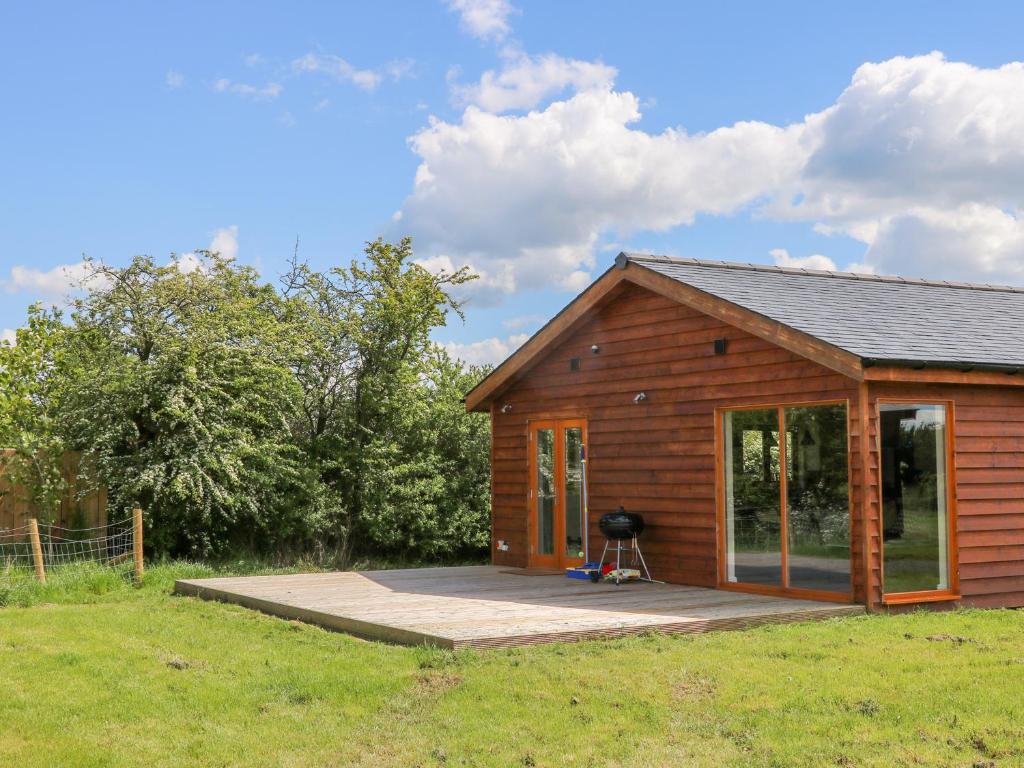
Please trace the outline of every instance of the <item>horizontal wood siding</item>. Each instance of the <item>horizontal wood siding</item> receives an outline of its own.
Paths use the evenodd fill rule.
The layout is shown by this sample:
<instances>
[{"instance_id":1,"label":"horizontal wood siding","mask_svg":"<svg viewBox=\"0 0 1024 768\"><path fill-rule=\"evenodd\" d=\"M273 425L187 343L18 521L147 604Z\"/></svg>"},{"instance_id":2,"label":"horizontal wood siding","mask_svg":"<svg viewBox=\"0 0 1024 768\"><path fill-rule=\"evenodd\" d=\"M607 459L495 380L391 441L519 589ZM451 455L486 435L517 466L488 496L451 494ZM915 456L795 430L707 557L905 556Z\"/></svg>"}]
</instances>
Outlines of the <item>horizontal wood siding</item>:
<instances>
[{"instance_id":1,"label":"horizontal wood siding","mask_svg":"<svg viewBox=\"0 0 1024 768\"><path fill-rule=\"evenodd\" d=\"M871 390L873 420L876 414L874 403L878 397L912 400L948 400L954 402L954 466L955 470L958 556L960 588L964 604L976 606L1024 606L1024 390L1014 387L872 383ZM881 565L879 556L872 565L876 569Z\"/></svg>"},{"instance_id":2,"label":"horizontal wood siding","mask_svg":"<svg viewBox=\"0 0 1024 768\"><path fill-rule=\"evenodd\" d=\"M802 401L846 399L850 400L853 492L855 499L859 481L857 386L853 380L777 346L643 288L629 287L582 319L574 330L496 400L493 415L493 537L509 543L509 552L493 551L495 564L521 566L527 565L528 421L559 416L588 418L591 542L602 542L595 520L620 506L643 514L649 527L641 542L655 578L691 585L716 586L715 407ZM727 354L714 355L713 340L727 338ZM862 558L862 535L857 527L854 537L855 556ZM633 396L642 391L648 395L644 403L633 404ZM580 357L580 371L570 371L570 359ZM503 404L512 405L509 413L500 412ZM593 344L600 346L599 355L590 352Z\"/></svg>"}]
</instances>

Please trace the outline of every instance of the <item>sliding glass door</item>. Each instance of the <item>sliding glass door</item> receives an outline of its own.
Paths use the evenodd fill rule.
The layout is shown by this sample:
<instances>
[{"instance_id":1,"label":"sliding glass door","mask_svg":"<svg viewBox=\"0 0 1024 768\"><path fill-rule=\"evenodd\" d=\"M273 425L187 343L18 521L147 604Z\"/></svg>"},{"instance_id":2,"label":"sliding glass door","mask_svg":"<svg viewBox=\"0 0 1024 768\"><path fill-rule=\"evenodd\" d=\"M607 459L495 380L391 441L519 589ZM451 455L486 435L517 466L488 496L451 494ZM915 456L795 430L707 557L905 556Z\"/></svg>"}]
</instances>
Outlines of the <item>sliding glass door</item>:
<instances>
[{"instance_id":1,"label":"sliding glass door","mask_svg":"<svg viewBox=\"0 0 1024 768\"><path fill-rule=\"evenodd\" d=\"M841 405L788 408L784 410L787 435L787 478L786 487L789 579L788 584L791 588L847 593L851 591L850 516L847 422L846 406Z\"/></svg>"},{"instance_id":2,"label":"sliding glass door","mask_svg":"<svg viewBox=\"0 0 1024 768\"><path fill-rule=\"evenodd\" d=\"M778 410L759 410L730 411L724 414L725 446L725 514L727 578L728 582L779 586L783 584L781 483Z\"/></svg>"},{"instance_id":3,"label":"sliding glass door","mask_svg":"<svg viewBox=\"0 0 1024 768\"><path fill-rule=\"evenodd\" d=\"M773 590L850 594L850 525L847 420L847 407L842 402L799 406L728 410L722 413L722 453L720 457L724 500L722 520L724 560L723 582Z\"/></svg>"},{"instance_id":4,"label":"sliding glass door","mask_svg":"<svg viewBox=\"0 0 1024 768\"><path fill-rule=\"evenodd\" d=\"M879 404L879 425L881 456L883 567L883 589L888 602L897 602L902 598L924 598L954 591L951 582L951 564L954 560L953 554L949 491L947 406L943 404L883 402Z\"/></svg>"}]
</instances>

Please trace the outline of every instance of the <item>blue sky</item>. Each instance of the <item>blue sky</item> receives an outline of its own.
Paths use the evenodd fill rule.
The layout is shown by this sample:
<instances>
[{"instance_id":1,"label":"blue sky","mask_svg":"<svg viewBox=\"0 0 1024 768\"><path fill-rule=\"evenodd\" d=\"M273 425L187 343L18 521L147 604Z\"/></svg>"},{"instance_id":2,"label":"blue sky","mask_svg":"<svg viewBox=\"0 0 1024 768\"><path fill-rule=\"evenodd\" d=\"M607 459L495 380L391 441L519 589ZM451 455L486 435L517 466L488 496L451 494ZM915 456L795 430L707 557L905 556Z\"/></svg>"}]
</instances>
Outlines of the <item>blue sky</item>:
<instances>
[{"instance_id":1,"label":"blue sky","mask_svg":"<svg viewBox=\"0 0 1024 768\"><path fill-rule=\"evenodd\" d=\"M348 261L368 238L411 234L423 263L433 269L469 264L484 276L467 296L467 319L437 334L453 351L475 361L498 359L562 306L624 248L716 259L829 267L992 282L1024 282L1024 70L1019 66L1024 9L1019 3L632 3L426 0L402 3L20 3L0 8L0 330L17 328L32 300L58 301L83 253L119 265L138 252L160 257L214 245L275 279L299 238L301 255L320 268Z\"/></svg>"}]
</instances>

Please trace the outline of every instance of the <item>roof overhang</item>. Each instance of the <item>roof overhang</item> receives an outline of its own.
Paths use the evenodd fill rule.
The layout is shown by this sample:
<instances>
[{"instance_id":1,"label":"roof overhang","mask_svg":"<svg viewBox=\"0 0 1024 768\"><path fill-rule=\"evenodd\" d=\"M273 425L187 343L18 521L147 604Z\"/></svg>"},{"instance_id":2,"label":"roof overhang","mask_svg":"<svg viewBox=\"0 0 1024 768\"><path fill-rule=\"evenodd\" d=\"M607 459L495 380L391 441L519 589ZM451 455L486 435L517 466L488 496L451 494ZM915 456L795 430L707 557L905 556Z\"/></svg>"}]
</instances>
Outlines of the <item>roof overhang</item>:
<instances>
[{"instance_id":1,"label":"roof overhang","mask_svg":"<svg viewBox=\"0 0 1024 768\"><path fill-rule=\"evenodd\" d=\"M943 363L928 363L920 361L865 360L865 380L874 383L907 383L952 384L982 386L1003 386L1020 387L1024 385L1024 367L983 364L971 364L955 362Z\"/></svg>"}]
</instances>

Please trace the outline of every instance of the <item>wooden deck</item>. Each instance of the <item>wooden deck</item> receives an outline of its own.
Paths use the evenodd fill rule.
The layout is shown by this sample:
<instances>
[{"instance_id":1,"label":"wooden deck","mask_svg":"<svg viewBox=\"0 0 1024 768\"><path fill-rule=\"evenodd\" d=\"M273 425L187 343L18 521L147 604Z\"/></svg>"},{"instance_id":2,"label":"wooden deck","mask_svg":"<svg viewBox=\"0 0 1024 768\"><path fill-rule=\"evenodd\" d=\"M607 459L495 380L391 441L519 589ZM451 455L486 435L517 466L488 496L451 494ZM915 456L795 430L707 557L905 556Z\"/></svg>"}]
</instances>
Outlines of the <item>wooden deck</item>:
<instances>
[{"instance_id":1,"label":"wooden deck","mask_svg":"<svg viewBox=\"0 0 1024 768\"><path fill-rule=\"evenodd\" d=\"M412 645L429 644L445 648L504 647L622 636L653 630L669 633L693 633L826 618L864 612L863 606L772 597L694 587L637 583L618 586L571 580L560 574L543 575L497 566L464 567L181 580L175 583L176 593L236 603L280 617L299 620L367 638Z\"/></svg>"}]
</instances>

